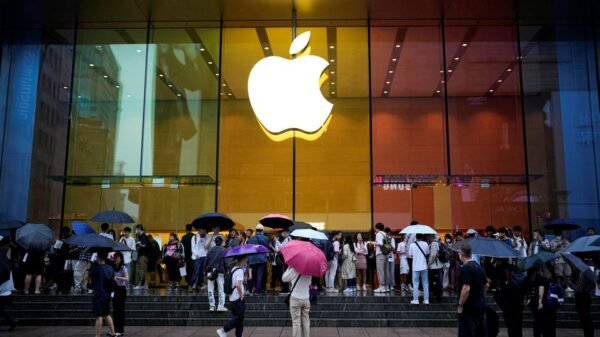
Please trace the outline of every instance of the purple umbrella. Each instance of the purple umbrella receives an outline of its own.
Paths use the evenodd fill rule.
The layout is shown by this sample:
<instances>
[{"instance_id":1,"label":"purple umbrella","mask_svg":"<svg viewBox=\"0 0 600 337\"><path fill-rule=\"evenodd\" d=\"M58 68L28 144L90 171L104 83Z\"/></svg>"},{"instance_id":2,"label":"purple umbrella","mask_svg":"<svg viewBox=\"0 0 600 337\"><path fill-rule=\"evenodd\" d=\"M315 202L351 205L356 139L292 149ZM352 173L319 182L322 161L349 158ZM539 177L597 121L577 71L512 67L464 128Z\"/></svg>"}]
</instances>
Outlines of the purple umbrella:
<instances>
[{"instance_id":1,"label":"purple umbrella","mask_svg":"<svg viewBox=\"0 0 600 337\"><path fill-rule=\"evenodd\" d=\"M223 257L232 257L248 255L259 254L264 253L268 253L269 251L267 248L261 245L247 244L228 249L223 252Z\"/></svg>"}]
</instances>

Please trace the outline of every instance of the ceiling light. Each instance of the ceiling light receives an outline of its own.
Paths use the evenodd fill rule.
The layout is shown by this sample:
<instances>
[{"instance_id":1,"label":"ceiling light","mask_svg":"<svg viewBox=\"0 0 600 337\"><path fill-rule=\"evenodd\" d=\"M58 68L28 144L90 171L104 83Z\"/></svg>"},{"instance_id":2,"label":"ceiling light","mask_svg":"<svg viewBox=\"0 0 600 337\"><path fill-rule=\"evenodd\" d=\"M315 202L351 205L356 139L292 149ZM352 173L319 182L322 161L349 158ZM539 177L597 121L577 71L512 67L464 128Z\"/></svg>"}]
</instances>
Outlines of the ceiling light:
<instances>
[{"instance_id":1,"label":"ceiling light","mask_svg":"<svg viewBox=\"0 0 600 337\"><path fill-rule=\"evenodd\" d=\"M464 47L467 47L468 45L468 43L462 43L463 48Z\"/></svg>"},{"instance_id":2,"label":"ceiling light","mask_svg":"<svg viewBox=\"0 0 600 337\"><path fill-rule=\"evenodd\" d=\"M454 71L451 69L449 69L448 72L451 73Z\"/></svg>"},{"instance_id":3,"label":"ceiling light","mask_svg":"<svg viewBox=\"0 0 600 337\"><path fill-rule=\"evenodd\" d=\"M222 84L224 88L225 87L228 85L225 83Z\"/></svg>"},{"instance_id":4,"label":"ceiling light","mask_svg":"<svg viewBox=\"0 0 600 337\"><path fill-rule=\"evenodd\" d=\"M443 73L444 71L445 70L440 70L440 73Z\"/></svg>"},{"instance_id":5,"label":"ceiling light","mask_svg":"<svg viewBox=\"0 0 600 337\"><path fill-rule=\"evenodd\" d=\"M392 83L389 81L384 82L387 84L388 84Z\"/></svg>"},{"instance_id":6,"label":"ceiling light","mask_svg":"<svg viewBox=\"0 0 600 337\"><path fill-rule=\"evenodd\" d=\"M387 90L382 93L387 94L388 94L388 91Z\"/></svg>"},{"instance_id":7,"label":"ceiling light","mask_svg":"<svg viewBox=\"0 0 600 337\"><path fill-rule=\"evenodd\" d=\"M127 94L127 98L131 98L131 94Z\"/></svg>"},{"instance_id":8,"label":"ceiling light","mask_svg":"<svg viewBox=\"0 0 600 337\"><path fill-rule=\"evenodd\" d=\"M173 84L168 84L168 87L172 88L173 86Z\"/></svg>"},{"instance_id":9,"label":"ceiling light","mask_svg":"<svg viewBox=\"0 0 600 337\"><path fill-rule=\"evenodd\" d=\"M460 57L455 57L454 59L455 61L459 61L460 59Z\"/></svg>"},{"instance_id":10,"label":"ceiling light","mask_svg":"<svg viewBox=\"0 0 600 337\"><path fill-rule=\"evenodd\" d=\"M120 88L120 86L118 85L114 86L117 88Z\"/></svg>"},{"instance_id":11,"label":"ceiling light","mask_svg":"<svg viewBox=\"0 0 600 337\"><path fill-rule=\"evenodd\" d=\"M218 76L221 74L217 73L214 75L218 77Z\"/></svg>"},{"instance_id":12,"label":"ceiling light","mask_svg":"<svg viewBox=\"0 0 600 337\"><path fill-rule=\"evenodd\" d=\"M388 73L392 74L394 71L393 70L389 70Z\"/></svg>"},{"instance_id":13,"label":"ceiling light","mask_svg":"<svg viewBox=\"0 0 600 337\"><path fill-rule=\"evenodd\" d=\"M225 93L221 92L220 95L223 95Z\"/></svg>"},{"instance_id":14,"label":"ceiling light","mask_svg":"<svg viewBox=\"0 0 600 337\"><path fill-rule=\"evenodd\" d=\"M269 50L270 49L267 45L266 47L265 45L264 50Z\"/></svg>"},{"instance_id":15,"label":"ceiling light","mask_svg":"<svg viewBox=\"0 0 600 337\"><path fill-rule=\"evenodd\" d=\"M141 53L143 51L141 49L137 49L136 51L137 53Z\"/></svg>"},{"instance_id":16,"label":"ceiling light","mask_svg":"<svg viewBox=\"0 0 600 337\"><path fill-rule=\"evenodd\" d=\"M93 67L96 65L92 63L91 64L90 62L89 67Z\"/></svg>"},{"instance_id":17,"label":"ceiling light","mask_svg":"<svg viewBox=\"0 0 600 337\"><path fill-rule=\"evenodd\" d=\"M67 89L68 89L68 86L65 86L62 88Z\"/></svg>"},{"instance_id":18,"label":"ceiling light","mask_svg":"<svg viewBox=\"0 0 600 337\"><path fill-rule=\"evenodd\" d=\"M496 82L501 83L504 81L501 79L500 79Z\"/></svg>"},{"instance_id":19,"label":"ceiling light","mask_svg":"<svg viewBox=\"0 0 600 337\"><path fill-rule=\"evenodd\" d=\"M335 74L335 71L330 71L330 74Z\"/></svg>"},{"instance_id":20,"label":"ceiling light","mask_svg":"<svg viewBox=\"0 0 600 337\"><path fill-rule=\"evenodd\" d=\"M513 70L510 68L508 68L507 71L510 72Z\"/></svg>"},{"instance_id":21,"label":"ceiling light","mask_svg":"<svg viewBox=\"0 0 600 337\"><path fill-rule=\"evenodd\" d=\"M335 85L335 82L331 82L331 85Z\"/></svg>"},{"instance_id":22,"label":"ceiling light","mask_svg":"<svg viewBox=\"0 0 600 337\"><path fill-rule=\"evenodd\" d=\"M328 48L333 49L336 47L334 45L329 45L331 46Z\"/></svg>"},{"instance_id":23,"label":"ceiling light","mask_svg":"<svg viewBox=\"0 0 600 337\"><path fill-rule=\"evenodd\" d=\"M331 94L334 95L335 95L335 91L332 91Z\"/></svg>"},{"instance_id":24,"label":"ceiling light","mask_svg":"<svg viewBox=\"0 0 600 337\"><path fill-rule=\"evenodd\" d=\"M177 93L177 97L181 97L182 95L179 93Z\"/></svg>"},{"instance_id":25,"label":"ceiling light","mask_svg":"<svg viewBox=\"0 0 600 337\"><path fill-rule=\"evenodd\" d=\"M397 58L392 58L392 61L395 62L397 61Z\"/></svg>"},{"instance_id":26,"label":"ceiling light","mask_svg":"<svg viewBox=\"0 0 600 337\"><path fill-rule=\"evenodd\" d=\"M109 76L107 75L103 75L103 78L107 79Z\"/></svg>"},{"instance_id":27,"label":"ceiling light","mask_svg":"<svg viewBox=\"0 0 600 337\"><path fill-rule=\"evenodd\" d=\"M229 91L228 96L232 96L232 93L230 92Z\"/></svg>"},{"instance_id":28,"label":"ceiling light","mask_svg":"<svg viewBox=\"0 0 600 337\"><path fill-rule=\"evenodd\" d=\"M443 80L440 82L443 84L446 82Z\"/></svg>"},{"instance_id":29,"label":"ceiling light","mask_svg":"<svg viewBox=\"0 0 600 337\"><path fill-rule=\"evenodd\" d=\"M395 47L395 48L399 48L402 46L400 44L396 44Z\"/></svg>"},{"instance_id":30,"label":"ceiling light","mask_svg":"<svg viewBox=\"0 0 600 337\"><path fill-rule=\"evenodd\" d=\"M202 52L206 51L205 50L205 48L201 47L198 49Z\"/></svg>"},{"instance_id":31,"label":"ceiling light","mask_svg":"<svg viewBox=\"0 0 600 337\"><path fill-rule=\"evenodd\" d=\"M206 62L210 65L211 65L214 63L211 61Z\"/></svg>"},{"instance_id":32,"label":"ceiling light","mask_svg":"<svg viewBox=\"0 0 600 337\"><path fill-rule=\"evenodd\" d=\"M440 93L441 91L440 90L436 90L436 93Z\"/></svg>"},{"instance_id":33,"label":"ceiling light","mask_svg":"<svg viewBox=\"0 0 600 337\"><path fill-rule=\"evenodd\" d=\"M489 92L492 93L495 91L492 89L490 89Z\"/></svg>"},{"instance_id":34,"label":"ceiling light","mask_svg":"<svg viewBox=\"0 0 600 337\"><path fill-rule=\"evenodd\" d=\"M159 74L158 76L162 78L163 76L164 78L164 74Z\"/></svg>"},{"instance_id":35,"label":"ceiling light","mask_svg":"<svg viewBox=\"0 0 600 337\"><path fill-rule=\"evenodd\" d=\"M335 62L335 59L330 59L330 62L333 62L331 63Z\"/></svg>"}]
</instances>

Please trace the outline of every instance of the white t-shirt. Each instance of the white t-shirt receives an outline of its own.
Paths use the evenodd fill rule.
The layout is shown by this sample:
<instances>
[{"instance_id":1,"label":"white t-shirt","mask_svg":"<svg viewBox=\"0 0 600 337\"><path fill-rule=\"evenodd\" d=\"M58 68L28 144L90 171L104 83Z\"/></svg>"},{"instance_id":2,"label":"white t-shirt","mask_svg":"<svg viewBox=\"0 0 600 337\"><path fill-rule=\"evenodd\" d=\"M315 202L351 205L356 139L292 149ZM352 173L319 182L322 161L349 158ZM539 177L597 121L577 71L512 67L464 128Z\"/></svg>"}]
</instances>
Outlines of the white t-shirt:
<instances>
[{"instance_id":1,"label":"white t-shirt","mask_svg":"<svg viewBox=\"0 0 600 337\"><path fill-rule=\"evenodd\" d=\"M123 237L120 242L121 243L125 245L134 251L135 251L136 247L135 239L131 237L125 238L127 237ZM123 254L124 261L122 263L127 264L131 263L131 252L129 251L124 251Z\"/></svg>"},{"instance_id":2,"label":"white t-shirt","mask_svg":"<svg viewBox=\"0 0 600 337\"><path fill-rule=\"evenodd\" d=\"M397 252L399 256L400 259L407 259L407 254L406 243L404 242L400 242L397 247Z\"/></svg>"},{"instance_id":3,"label":"white t-shirt","mask_svg":"<svg viewBox=\"0 0 600 337\"><path fill-rule=\"evenodd\" d=\"M292 286L294 289L290 295L297 299L308 299L310 296L309 290L312 279L311 276L305 275L300 276L300 274L294 269L290 267L285 272L282 277L282 282L290 282L290 290ZM300 278L295 286L294 284L299 276Z\"/></svg>"},{"instance_id":4,"label":"white t-shirt","mask_svg":"<svg viewBox=\"0 0 600 337\"><path fill-rule=\"evenodd\" d=\"M428 269L428 262L425 256L427 254L429 254L429 247L426 242L421 241L417 241L410 245L408 255L410 257L412 257L412 271L422 271ZM418 243L419 247L416 247Z\"/></svg>"},{"instance_id":5,"label":"white t-shirt","mask_svg":"<svg viewBox=\"0 0 600 337\"><path fill-rule=\"evenodd\" d=\"M376 235L376 255L381 255L381 248L380 248L384 243L385 233L381 231L379 231Z\"/></svg>"},{"instance_id":6,"label":"white t-shirt","mask_svg":"<svg viewBox=\"0 0 600 337\"><path fill-rule=\"evenodd\" d=\"M99 235L110 239L113 240L114 240L114 238L112 234L108 233L100 233Z\"/></svg>"},{"instance_id":7,"label":"white t-shirt","mask_svg":"<svg viewBox=\"0 0 600 337\"><path fill-rule=\"evenodd\" d=\"M333 246L333 250L335 254L335 256L334 254L336 261L339 258L339 254L338 254L340 251L340 245L339 241L335 240L337 241L333 241L332 246Z\"/></svg>"},{"instance_id":8,"label":"white t-shirt","mask_svg":"<svg viewBox=\"0 0 600 337\"><path fill-rule=\"evenodd\" d=\"M392 247L392 251L389 253L388 258L388 262L394 262L393 246L394 247L396 246L394 238L390 238L390 242Z\"/></svg>"},{"instance_id":9,"label":"white t-shirt","mask_svg":"<svg viewBox=\"0 0 600 337\"><path fill-rule=\"evenodd\" d=\"M208 256L207 255L207 251L205 247L206 244L208 240L208 236L206 236L202 238L199 234L195 234L192 238L192 258L193 260L197 260L199 258Z\"/></svg>"},{"instance_id":10,"label":"white t-shirt","mask_svg":"<svg viewBox=\"0 0 600 337\"><path fill-rule=\"evenodd\" d=\"M230 296L229 298L230 302L236 301L236 300L240 299L241 294L239 292L237 288L238 281L239 282L241 282L241 288L243 293L244 291L244 268L236 267L233 268L237 268L233 274L232 277L232 283L233 291Z\"/></svg>"}]
</instances>

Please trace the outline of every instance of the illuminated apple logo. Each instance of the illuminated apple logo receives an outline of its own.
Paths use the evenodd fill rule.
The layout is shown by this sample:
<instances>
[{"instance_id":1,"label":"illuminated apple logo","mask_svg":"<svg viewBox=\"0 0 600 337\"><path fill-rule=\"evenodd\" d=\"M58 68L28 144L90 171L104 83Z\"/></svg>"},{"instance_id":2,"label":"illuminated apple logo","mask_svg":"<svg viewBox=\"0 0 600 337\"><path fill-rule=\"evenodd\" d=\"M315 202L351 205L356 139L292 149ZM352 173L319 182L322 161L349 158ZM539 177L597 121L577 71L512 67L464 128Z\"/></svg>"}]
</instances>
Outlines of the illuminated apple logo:
<instances>
[{"instance_id":1,"label":"illuminated apple logo","mask_svg":"<svg viewBox=\"0 0 600 337\"><path fill-rule=\"evenodd\" d=\"M286 59L274 56L267 57L259 61L251 70L248 81L248 90L250 103L259 122L264 129L273 135L280 135L288 131L295 130L310 134L319 133L329 118L333 105L323 97L320 88L320 77L329 64L325 59L312 55L300 55L294 59ZM310 38L310 32L306 32L299 35L292 43L289 50L290 55L298 54L307 48Z\"/></svg>"}]
</instances>

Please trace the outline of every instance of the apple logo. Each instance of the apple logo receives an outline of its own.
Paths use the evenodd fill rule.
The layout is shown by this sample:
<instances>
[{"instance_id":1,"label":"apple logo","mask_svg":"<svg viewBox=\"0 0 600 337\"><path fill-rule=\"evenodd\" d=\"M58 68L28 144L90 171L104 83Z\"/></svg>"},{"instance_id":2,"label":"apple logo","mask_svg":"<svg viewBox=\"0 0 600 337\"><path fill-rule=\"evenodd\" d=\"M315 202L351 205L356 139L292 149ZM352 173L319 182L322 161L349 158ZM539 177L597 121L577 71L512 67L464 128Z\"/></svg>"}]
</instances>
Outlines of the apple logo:
<instances>
[{"instance_id":1,"label":"apple logo","mask_svg":"<svg viewBox=\"0 0 600 337\"><path fill-rule=\"evenodd\" d=\"M248 91L250 103L261 127L274 136L281 135L289 131L300 131L307 134L319 133L329 119L333 105L323 97L320 88L320 79L323 72L330 64L324 59L313 55L299 55L293 59L287 59L275 56L269 56L256 63L249 74L248 83ZM293 55L300 54L308 45L310 38L310 30L296 37L290 46L289 53ZM276 140L282 140L290 137L290 135L282 137L271 137ZM307 139L315 139L308 137L301 137Z\"/></svg>"}]
</instances>

